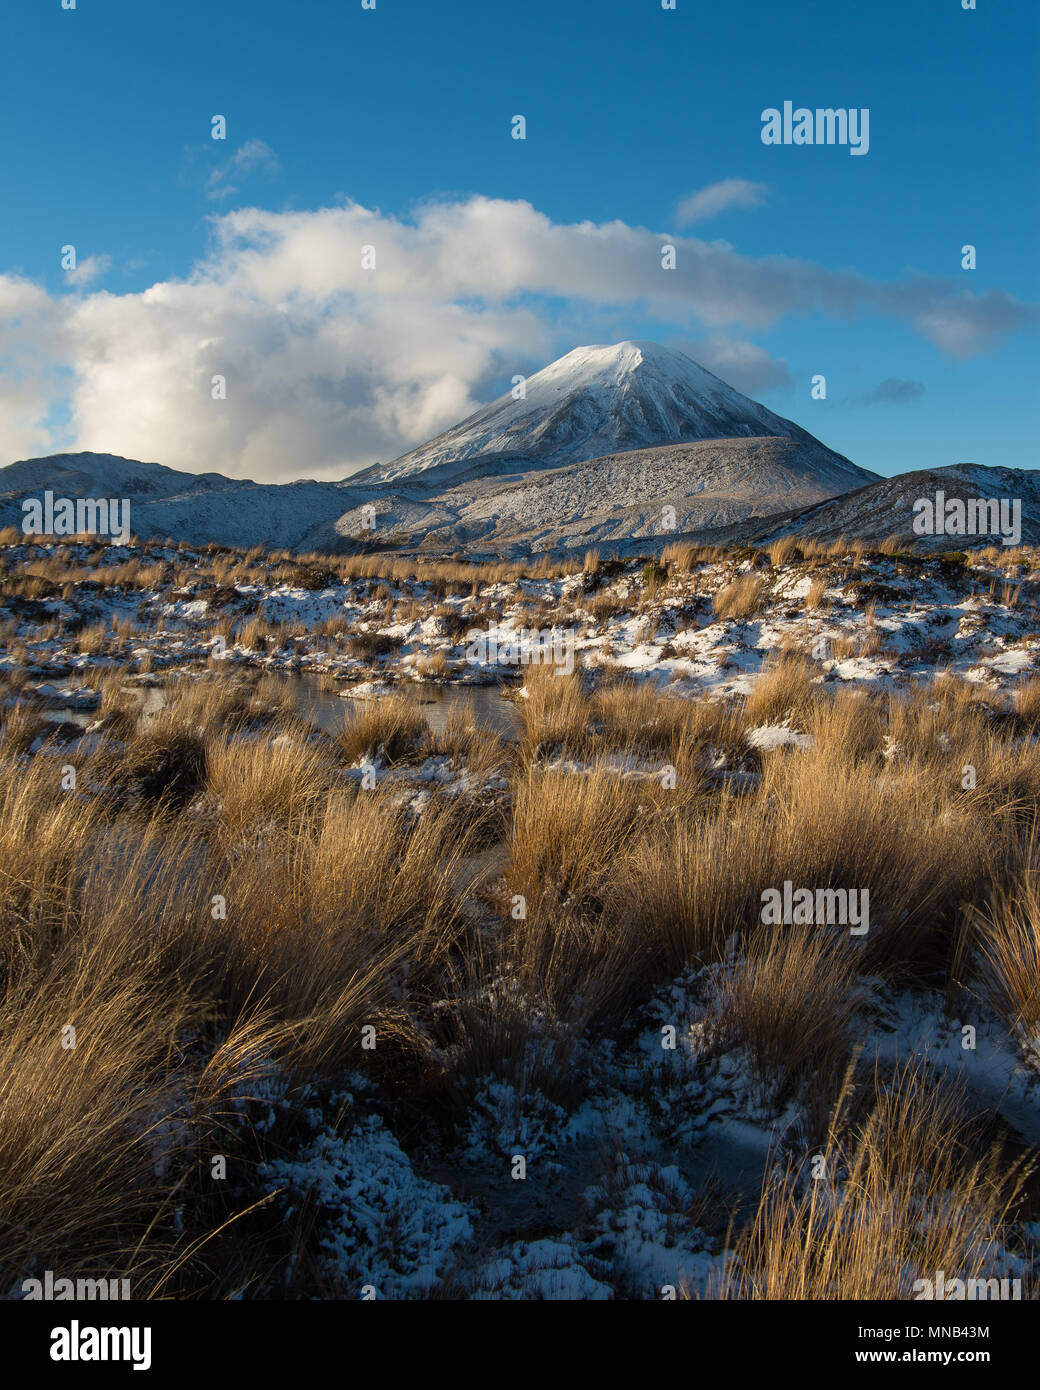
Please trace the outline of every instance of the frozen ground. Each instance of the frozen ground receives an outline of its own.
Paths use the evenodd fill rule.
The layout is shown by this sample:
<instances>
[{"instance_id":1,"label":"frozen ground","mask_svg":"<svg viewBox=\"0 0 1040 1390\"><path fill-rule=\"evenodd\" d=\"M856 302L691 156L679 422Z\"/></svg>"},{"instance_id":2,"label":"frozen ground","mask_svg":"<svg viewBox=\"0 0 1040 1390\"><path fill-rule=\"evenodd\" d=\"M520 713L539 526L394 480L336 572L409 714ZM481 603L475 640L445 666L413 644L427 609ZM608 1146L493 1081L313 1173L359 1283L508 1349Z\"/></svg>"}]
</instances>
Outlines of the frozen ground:
<instances>
[{"instance_id":1,"label":"frozen ground","mask_svg":"<svg viewBox=\"0 0 1040 1390\"><path fill-rule=\"evenodd\" d=\"M1019 566L1006 573L984 563L869 555L761 566L751 559L706 562L657 582L638 561L619 566L622 572L445 586L418 579L336 581L300 588L288 583L239 582L214 595L212 585L191 583L191 570L204 557L189 550L151 546L142 556L150 566L176 565L187 582L143 587L87 585L35 600L0 601L12 627L1 673L25 673L42 699L52 700L62 682L89 687L91 674L127 664L145 672L190 668L215 658L236 666L331 675L348 692L375 696L402 682L429 678L467 683L515 680L553 635L581 667L619 670L683 696L748 694L765 663L785 648L796 648L816 663L821 683L891 690L942 672L998 694L1037 670L1036 587ZM763 584L758 611L743 619L720 617L713 610L714 596L734 579L747 574ZM96 651L82 652L78 632L123 623L123 634ZM75 564L79 546L11 548L7 557L59 554ZM107 566L137 558L132 547L112 547L104 552ZM349 638L382 639L380 654L357 654ZM247 616L266 623L263 641L247 641Z\"/></svg>"},{"instance_id":2,"label":"frozen ground","mask_svg":"<svg viewBox=\"0 0 1040 1390\"><path fill-rule=\"evenodd\" d=\"M191 575L210 558L188 548L106 549L105 566L142 561L135 583L81 584L28 598L5 596L6 639L0 668L8 707L15 701L70 714L69 739L90 739L101 726L102 685L110 673L157 690L177 673L264 672L325 679L324 701L381 699L402 686L442 689L506 682L520 700L534 632L552 630L567 638L575 663L597 678L613 669L685 698L746 696L778 652L797 649L813 663L820 686L897 690L944 672L1005 703L1038 666L1035 585L1023 565L997 570L983 557L932 559L852 553L769 564L762 555L737 554L664 570L642 561L556 577L500 580L308 577L307 588L258 574L219 589ZM753 1208L764 1177L779 1165L804 1162L808 1100L763 1082L747 1054L717 1033L713 1011L723 964L687 973L656 993L620 1036L582 1040L559 1051L557 1038L532 1036L535 1057L526 1079L472 1075L464 1121L446 1133L416 1124L360 1075L309 1109L274 1075L240 1109L258 1133L294 1107L293 1139L258 1174L290 1220L305 1205L318 1225L322 1285L332 1293L390 1298L661 1298L674 1288L709 1297L726 1271L730 1219ZM980 1007L973 1010L977 1049L961 1047L962 1026L938 991L895 991L867 978L856 1031L864 1062L886 1065L917 1057L964 1084L968 1097L1026 1147L1040 1147L1038 1052ZM385 787L417 817L436 796L490 802L508 797L508 779L443 752L379 768ZM810 736L790 717L748 729L747 744L758 755L806 748ZM1032 1275L1035 1227L1027 1223L992 1260L993 1274ZM738 619L718 614L718 594L740 579L762 584L755 612ZM33 556L74 565L93 561L88 547L10 547L9 567ZM625 777L656 777L658 768L622 751L613 764ZM576 776L587 770L580 759L557 754L543 765ZM484 639L484 656L467 655L476 633ZM361 777L363 760L342 775Z\"/></svg>"}]
</instances>

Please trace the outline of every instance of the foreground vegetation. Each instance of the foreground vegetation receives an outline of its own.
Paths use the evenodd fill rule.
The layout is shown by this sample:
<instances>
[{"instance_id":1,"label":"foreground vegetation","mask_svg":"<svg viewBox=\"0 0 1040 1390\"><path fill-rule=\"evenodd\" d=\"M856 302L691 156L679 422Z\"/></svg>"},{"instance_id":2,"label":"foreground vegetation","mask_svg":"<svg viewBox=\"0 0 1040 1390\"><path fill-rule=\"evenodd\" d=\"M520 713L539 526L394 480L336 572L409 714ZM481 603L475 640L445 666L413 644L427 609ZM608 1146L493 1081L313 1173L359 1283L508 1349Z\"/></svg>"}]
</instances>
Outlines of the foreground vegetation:
<instances>
[{"instance_id":1,"label":"foreground vegetation","mask_svg":"<svg viewBox=\"0 0 1040 1390\"><path fill-rule=\"evenodd\" d=\"M436 734L403 695L345 707L339 728L312 729L273 677L201 663L169 682L164 708L146 717L127 682L135 664L109 664L91 729L54 725L10 682L0 725L0 1251L5 1293L38 1271L130 1278L137 1297L358 1297L366 1284L388 1297L555 1296L584 1287L536 1277L533 1247L567 1242L587 1282L618 1297L697 1297L909 1297L915 1279L941 1269L965 1279L1029 1269L1036 1202L1031 1143L976 1083L964 1027L1002 1038L1030 1104L1040 1028L1040 686L1028 679L1001 693L945 676L902 692L831 688L804 651L774 653L748 694L711 700L660 690L618 672L527 668L516 739L504 739L461 713ZM726 1085L734 1109L767 1136L756 1198L701 1176L713 1142L708 1113ZM870 892L870 929L762 924L762 893L783 884ZM935 1000L951 1051L874 1046L887 1011L908 998ZM650 1192L665 1263L638 1265L619 1219L636 1188ZM583 1123L605 1113L604 1138L583 1146ZM453 774L415 800L431 764ZM748 736L765 725L785 732L769 744ZM744 591L720 599L741 611L754 599ZM675 1048L654 1043L674 1026Z\"/></svg>"}]
</instances>

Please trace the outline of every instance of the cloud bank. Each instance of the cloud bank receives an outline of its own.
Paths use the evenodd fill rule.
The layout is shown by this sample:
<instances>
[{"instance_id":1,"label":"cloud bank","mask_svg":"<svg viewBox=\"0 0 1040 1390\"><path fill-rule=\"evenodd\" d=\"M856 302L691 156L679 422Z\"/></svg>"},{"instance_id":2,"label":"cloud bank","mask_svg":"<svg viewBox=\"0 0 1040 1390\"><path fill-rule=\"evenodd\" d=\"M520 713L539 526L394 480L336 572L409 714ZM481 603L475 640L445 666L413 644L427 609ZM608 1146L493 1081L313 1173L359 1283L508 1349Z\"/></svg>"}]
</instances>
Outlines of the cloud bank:
<instances>
[{"instance_id":1,"label":"cloud bank","mask_svg":"<svg viewBox=\"0 0 1040 1390\"><path fill-rule=\"evenodd\" d=\"M118 453L179 467L275 481L302 476L341 477L377 459L387 461L473 411L514 371L529 372L579 343L567 328L593 311L657 320L705 347L701 361L735 383L758 381L758 388L788 384L787 368L743 337L791 315L818 313L848 321L877 314L904 323L949 355L965 358L1038 321L1038 309L996 290L976 295L950 280L912 275L892 284L782 256L747 258L725 242L677 238L674 270L662 269L663 235L622 222L557 224L526 202L475 198L423 205L407 220L352 204L299 213L243 208L214 218L212 250L185 279L163 281L140 293L118 294L78 287L57 296L16 275L0 276L0 461L70 447ZM214 399L214 377L226 381L226 399Z\"/></svg>"}]
</instances>

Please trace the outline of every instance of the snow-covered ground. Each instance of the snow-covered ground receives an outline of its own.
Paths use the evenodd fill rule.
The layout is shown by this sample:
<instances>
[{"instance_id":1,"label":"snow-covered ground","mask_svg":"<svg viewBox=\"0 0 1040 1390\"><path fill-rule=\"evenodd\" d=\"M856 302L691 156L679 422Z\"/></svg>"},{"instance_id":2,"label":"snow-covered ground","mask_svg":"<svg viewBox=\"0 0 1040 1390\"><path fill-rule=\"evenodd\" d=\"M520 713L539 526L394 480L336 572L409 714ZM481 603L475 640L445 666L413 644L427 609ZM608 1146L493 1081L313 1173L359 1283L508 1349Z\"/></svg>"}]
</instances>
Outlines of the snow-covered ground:
<instances>
[{"instance_id":1,"label":"snow-covered ground","mask_svg":"<svg viewBox=\"0 0 1040 1390\"><path fill-rule=\"evenodd\" d=\"M103 582L61 584L52 565L80 573L99 561L90 547L11 547L2 551L9 581L0 600L5 635L0 672L4 703L76 716L67 736L91 747L105 729L103 695L109 676L154 693L177 673L286 676L327 714L406 690L453 691L506 683L520 708L539 634L558 634L562 651L593 687L612 672L687 700L749 697L783 652L800 653L820 690L899 691L943 673L1007 707L1039 661L1036 595L1026 556L1000 571L985 559L929 559L851 552L781 561L740 551L662 566L641 561L552 575L412 575L350 577L302 565L285 578L266 557L225 557L235 582L214 585L211 556L186 548L130 546L105 550ZM466 1074L465 1111L450 1126L411 1123L366 1075L348 1075L308 1106L276 1069L238 1101L244 1131L261 1135L291 1118L290 1139L264 1158L255 1177L289 1223L305 1208L316 1229L320 1288L345 1296L586 1299L712 1296L733 1262L729 1222L754 1209L764 1178L805 1161L811 1099L804 1088L776 1086L718 1026L719 989L736 962L729 957L660 986L618 1033L561 1038L529 1018L531 1058L510 1075ZM1040 1056L981 1004L972 1004L973 1049L962 1046L962 1023L943 992L861 978L852 1019L864 1068L918 1059L964 1086L970 1100L1023 1144L1040 1148ZM500 768L436 746L404 761L375 757L382 791L418 821L436 801L502 809L512 789ZM752 758L802 756L813 740L790 712L748 725L742 737ZM993 1273L1033 1278L1036 1226L1026 1221L991 1259ZM635 750L615 749L595 762L627 780L657 778L661 768ZM581 777L591 765L568 750L547 750L537 766L553 775ZM761 585L754 609L741 618L724 616L733 581ZM454 1075L449 1040L432 1047L428 1064ZM730 788L757 775L718 754ZM337 771L357 783L371 766L366 755ZM11 580L35 569L42 585L29 597ZM28 752L51 756L49 740L37 737Z\"/></svg>"},{"instance_id":2,"label":"snow-covered ground","mask_svg":"<svg viewBox=\"0 0 1040 1390\"><path fill-rule=\"evenodd\" d=\"M1036 586L1020 564L1007 575L982 562L965 565L867 554L763 566L749 558L707 561L649 583L640 562L627 563L617 574L455 584L453 593L424 579L334 579L314 588L250 578L213 595L213 585L190 579L205 557L189 549L114 547L103 557L109 567L140 558L149 565L178 565L180 584L85 586L32 602L0 602L14 628L3 662L4 672L24 671L51 696L56 679L89 684L89 675L129 661L153 670L191 666L215 656L228 664L326 674L368 696L402 682L433 678L465 683L518 680L542 642L586 669L622 671L678 695L717 697L748 694L765 665L783 650L797 650L814 663L820 683L879 690L900 688L942 672L999 695L1036 671L1040 640L1036 619ZM719 617L712 600L734 577L757 576L763 588L757 611L742 619ZM56 556L73 566L88 558L80 547L10 547L5 552L9 563ZM106 630L110 637L97 651L83 652L77 636L40 629L59 624ZM383 639L381 654L359 653L352 638ZM265 623L264 640L256 640L250 617Z\"/></svg>"}]
</instances>

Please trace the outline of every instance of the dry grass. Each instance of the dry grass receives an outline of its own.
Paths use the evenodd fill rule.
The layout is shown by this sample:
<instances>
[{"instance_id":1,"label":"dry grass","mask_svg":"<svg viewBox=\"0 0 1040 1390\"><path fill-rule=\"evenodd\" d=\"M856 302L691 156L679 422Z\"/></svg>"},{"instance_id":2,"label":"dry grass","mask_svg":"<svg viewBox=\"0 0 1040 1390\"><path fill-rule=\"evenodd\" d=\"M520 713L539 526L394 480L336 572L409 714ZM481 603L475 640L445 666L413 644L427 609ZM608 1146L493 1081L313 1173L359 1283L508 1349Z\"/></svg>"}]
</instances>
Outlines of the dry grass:
<instances>
[{"instance_id":1,"label":"dry grass","mask_svg":"<svg viewBox=\"0 0 1040 1390\"><path fill-rule=\"evenodd\" d=\"M651 793L645 783L628 780L608 768L597 768L585 774L531 768L516 788L512 823L508 840L509 864L506 877L511 893L524 895L529 913L562 906L573 910L600 911L612 864L649 814Z\"/></svg>"},{"instance_id":2,"label":"dry grass","mask_svg":"<svg viewBox=\"0 0 1040 1390\"><path fill-rule=\"evenodd\" d=\"M745 702L745 715L751 726L775 723L786 717L797 719L805 714L811 704L817 669L807 660L794 653L787 653L765 665Z\"/></svg>"},{"instance_id":3,"label":"dry grass","mask_svg":"<svg viewBox=\"0 0 1040 1390\"><path fill-rule=\"evenodd\" d=\"M590 703L590 715L607 746L614 749L653 751L675 749L684 737L689 735L695 723L692 701L660 694L651 684L623 679L599 687Z\"/></svg>"},{"instance_id":4,"label":"dry grass","mask_svg":"<svg viewBox=\"0 0 1040 1390\"><path fill-rule=\"evenodd\" d=\"M179 1241L170 1221L178 1173L199 1161L194 1147L229 1091L276 1061L303 1079L315 1069L357 1061L360 1025L380 1021L390 972L410 961L416 983L453 943L461 917L456 882L472 836L452 809L431 809L416 827L376 796L329 793L308 751L291 742L240 737L206 751L206 791L217 810L217 822L131 812L112 822L101 803L57 790L50 760L37 759L24 772L6 759L0 765L4 817L0 838L0 1019L0 1156L4 1161L0 1208L8 1267L29 1269L39 1257L66 1272L102 1267L145 1279L171 1267ZM264 835L263 854L239 852L246 831ZM157 1179L154 1148L164 1134L165 1172ZM62 1047L63 1028L75 1026L75 1047ZM141 1252L136 1243L150 1225L153 1233Z\"/></svg>"},{"instance_id":5,"label":"dry grass","mask_svg":"<svg viewBox=\"0 0 1040 1390\"><path fill-rule=\"evenodd\" d=\"M75 641L77 648L81 655L98 655L104 651L108 642L108 635L106 629L99 625L89 628L84 628Z\"/></svg>"},{"instance_id":6,"label":"dry grass","mask_svg":"<svg viewBox=\"0 0 1040 1390\"><path fill-rule=\"evenodd\" d=\"M1033 678L1022 681L1016 688L1014 694L1014 705L1015 711L1021 720L1030 727L1035 727L1040 720L1040 678Z\"/></svg>"},{"instance_id":7,"label":"dry grass","mask_svg":"<svg viewBox=\"0 0 1040 1390\"><path fill-rule=\"evenodd\" d=\"M166 701L163 713L187 729L204 737L225 734L239 725L248 710L251 698L250 687L231 679L206 675L195 678L186 677L164 687Z\"/></svg>"},{"instance_id":8,"label":"dry grass","mask_svg":"<svg viewBox=\"0 0 1040 1390\"><path fill-rule=\"evenodd\" d=\"M608 1040L620 1058L677 989L705 1023L706 1063L734 1051L748 1058L764 1108L797 1107L803 1131L787 1131L793 1167L767 1179L758 1213L730 1239L742 1262L722 1292L727 1297L905 1297L915 1276L984 1274L1015 1183L1001 1180L987 1138L951 1093L921 1069L854 1077L830 1116L857 1035L863 990L894 982L980 995L1031 1059L1040 1036L1040 893L1034 832L1040 800L1040 751L1024 736L1038 723L1040 681L1021 684L1013 703L948 678L891 699L824 685L797 651L779 651L748 699L685 699L617 674L526 669L519 742L507 745L459 705L436 734L407 696L349 705L334 734L313 733L297 719L297 693L280 678L234 676L236 656L222 670L166 680L167 708L143 719L125 667L102 677L102 731L81 742L43 724L17 671L5 683L0 730L0 1212L5 1268L128 1272L153 1291L224 1297L281 1281L291 1297L318 1293L314 1211L247 1210L262 1194L256 1164L294 1150L306 1112L332 1119L344 1088L371 1103L408 1148L448 1158L465 1142L474 1096L488 1078L514 1086L517 1108L549 1099L571 1112L593 1083L586 1050ZM146 551L135 567L113 562L104 548L66 546L58 557L27 547L35 573L5 573L5 591L28 601L77 575L148 599L148 585L257 585L267 574L300 588L352 577L377 629L442 604L445 626L508 609L510 594L481 595L481 586L530 576L530 567L370 556L337 557ZM763 923L762 892L785 884L869 892L870 932ZM718 569L692 580L694 568L747 558L677 543L661 557L685 620L700 619ZM228 598L225 616L256 656L270 644L298 653L302 626L246 615ZM716 596L716 617L747 617L761 606L762 578L745 572ZM748 727L790 719L813 745L761 754L747 746ZM234 1155L237 1184L218 1194L198 1176L213 1151ZM136 622L77 634L90 650L126 651ZM637 570L591 600L604 613L628 605ZM798 542L804 558L857 563L856 547ZM432 754L451 759L450 782L417 781L415 765ZM9 651L30 655L21 623L4 628ZM343 617L329 619L320 635L345 651ZM615 566L590 554L584 572L602 582ZM809 609L824 601L823 568L812 574ZM288 1100L273 1122L266 1118L276 1080ZM822 1178L808 1179L804 1161L818 1153L827 1161ZM774 565L797 559L793 542L770 548ZM374 791L361 784L356 767L380 764ZM374 1055L360 1047L366 1024L379 1035ZM60 1047L67 1023L77 1027L76 1049ZM425 585L402 603L397 585ZM61 786L71 762L77 788Z\"/></svg>"},{"instance_id":9,"label":"dry grass","mask_svg":"<svg viewBox=\"0 0 1040 1390\"><path fill-rule=\"evenodd\" d=\"M426 732L426 722L420 710L405 696L391 695L371 701L353 701L338 739L343 756L353 765L362 760L373 761L377 759L395 763L413 754Z\"/></svg>"},{"instance_id":10,"label":"dry grass","mask_svg":"<svg viewBox=\"0 0 1040 1390\"><path fill-rule=\"evenodd\" d=\"M450 674L450 665L443 650L437 650L434 654L421 656L416 664L416 671L418 676L424 679L443 680Z\"/></svg>"},{"instance_id":11,"label":"dry grass","mask_svg":"<svg viewBox=\"0 0 1040 1390\"><path fill-rule=\"evenodd\" d=\"M789 563L796 558L801 552L796 538L792 536L784 536L773 542L768 548L768 552L771 564L775 567L781 567Z\"/></svg>"},{"instance_id":12,"label":"dry grass","mask_svg":"<svg viewBox=\"0 0 1040 1390\"><path fill-rule=\"evenodd\" d=\"M839 1115L821 1152L823 1175L814 1179L793 1169L767 1180L754 1221L737 1242L737 1260L719 1294L726 1298L786 1300L911 1298L917 1278L935 1279L939 1269L949 1278L985 1278L993 1274L994 1246L999 1241L1021 1174L1009 1170L996 1149L971 1157L978 1144L959 1094L935 1084L921 1068L908 1065L889 1078L875 1077L870 1112L843 1136Z\"/></svg>"},{"instance_id":13,"label":"dry grass","mask_svg":"<svg viewBox=\"0 0 1040 1390\"><path fill-rule=\"evenodd\" d=\"M71 1273L89 1266L126 1272L135 1231L155 1217L164 1200L156 1180L152 1148L179 1106L167 1058L192 1009L188 1001L157 982L126 935L121 942L95 945L77 960L69 953L7 987L0 1003L0 1160L5 1178L0 1183L0 1226L4 1233L4 1263L11 1271L32 1269L41 1255L63 1260L58 1267Z\"/></svg>"},{"instance_id":14,"label":"dry grass","mask_svg":"<svg viewBox=\"0 0 1040 1390\"><path fill-rule=\"evenodd\" d=\"M464 767L471 778L478 782L486 777L506 771L512 759L501 736L479 724L472 706L459 703L450 709L441 729L435 733L431 727L424 730L423 751L435 755L451 756L460 768Z\"/></svg>"},{"instance_id":15,"label":"dry grass","mask_svg":"<svg viewBox=\"0 0 1040 1390\"><path fill-rule=\"evenodd\" d=\"M53 731L53 726L28 704L19 703L3 710L0 716L0 755L27 752L37 739Z\"/></svg>"},{"instance_id":16,"label":"dry grass","mask_svg":"<svg viewBox=\"0 0 1040 1390\"><path fill-rule=\"evenodd\" d=\"M630 609L631 605L629 601L607 588L596 593L587 605L589 611L598 625L608 622L617 615Z\"/></svg>"},{"instance_id":17,"label":"dry grass","mask_svg":"<svg viewBox=\"0 0 1040 1390\"><path fill-rule=\"evenodd\" d=\"M848 942L811 927L782 926L750 942L746 955L727 966L716 987L712 1026L717 1046L746 1046L756 1073L771 1099L780 1100L810 1080L814 1091L832 1095L846 1067L852 1044L858 996L853 982L856 960Z\"/></svg>"},{"instance_id":18,"label":"dry grass","mask_svg":"<svg viewBox=\"0 0 1040 1390\"><path fill-rule=\"evenodd\" d=\"M831 697L813 701L806 722L806 732L812 737L817 755L831 767L843 762L854 765L867 760L877 761L884 742L884 718L876 702L864 691L838 689Z\"/></svg>"},{"instance_id":19,"label":"dry grass","mask_svg":"<svg viewBox=\"0 0 1040 1390\"><path fill-rule=\"evenodd\" d=\"M565 752L578 757L590 749L590 711L582 673L577 671L569 675L555 668L544 666L529 666L525 673L525 689L528 695L518 703L522 729L521 749L524 756L530 760L544 752Z\"/></svg>"},{"instance_id":20,"label":"dry grass","mask_svg":"<svg viewBox=\"0 0 1040 1390\"><path fill-rule=\"evenodd\" d=\"M817 575L812 578L805 602L807 611L817 611L825 606L825 594L830 585L828 575Z\"/></svg>"},{"instance_id":21,"label":"dry grass","mask_svg":"<svg viewBox=\"0 0 1040 1390\"><path fill-rule=\"evenodd\" d=\"M764 591L764 585L760 576L747 574L733 580L718 591L713 597L713 611L718 619L730 619L740 621L750 618L758 612Z\"/></svg>"},{"instance_id":22,"label":"dry grass","mask_svg":"<svg viewBox=\"0 0 1040 1390\"><path fill-rule=\"evenodd\" d=\"M904 964L950 948L959 897L986 881L994 862L980 803L937 781L927 770L897 773L807 750L768 759L757 798L722 799L715 810L665 823L618 858L610 898L622 921L640 920L648 945L666 969L679 970L685 962L718 960L730 934L760 931L762 892L788 881L805 888L868 891L870 930L864 939L868 959L879 965Z\"/></svg>"},{"instance_id":23,"label":"dry grass","mask_svg":"<svg viewBox=\"0 0 1040 1390\"><path fill-rule=\"evenodd\" d=\"M319 747L313 742L306 742L287 734L266 734L253 737L211 741L205 751L205 776L207 792L219 809L220 830L228 843L235 844L269 832L272 826L283 827L290 832L313 817L329 788L328 766Z\"/></svg>"},{"instance_id":24,"label":"dry grass","mask_svg":"<svg viewBox=\"0 0 1040 1390\"><path fill-rule=\"evenodd\" d=\"M1033 866L1036 862L1035 841L1027 855L1029 862L1011 883L996 886L988 903L969 910L967 921L967 947L975 956L973 973L980 995L1005 1023L1028 1057L1035 1057L1040 1047L1040 880Z\"/></svg>"},{"instance_id":25,"label":"dry grass","mask_svg":"<svg viewBox=\"0 0 1040 1390\"><path fill-rule=\"evenodd\" d=\"M297 692L289 682L277 674L265 673L261 675L249 704L250 713L274 711L281 719L291 724L297 718Z\"/></svg>"}]
</instances>

